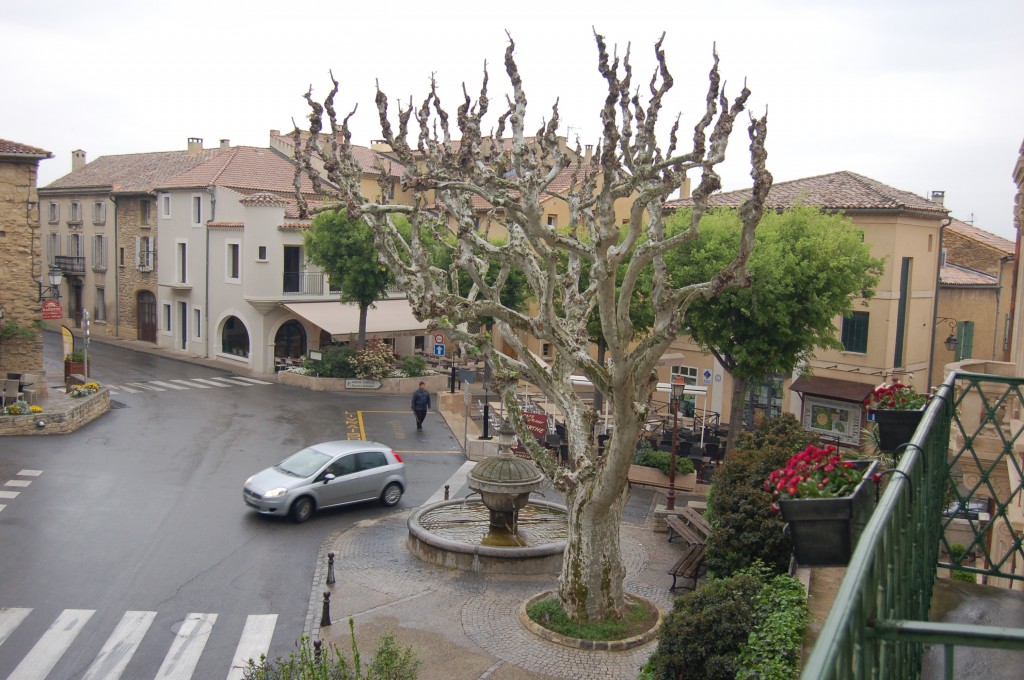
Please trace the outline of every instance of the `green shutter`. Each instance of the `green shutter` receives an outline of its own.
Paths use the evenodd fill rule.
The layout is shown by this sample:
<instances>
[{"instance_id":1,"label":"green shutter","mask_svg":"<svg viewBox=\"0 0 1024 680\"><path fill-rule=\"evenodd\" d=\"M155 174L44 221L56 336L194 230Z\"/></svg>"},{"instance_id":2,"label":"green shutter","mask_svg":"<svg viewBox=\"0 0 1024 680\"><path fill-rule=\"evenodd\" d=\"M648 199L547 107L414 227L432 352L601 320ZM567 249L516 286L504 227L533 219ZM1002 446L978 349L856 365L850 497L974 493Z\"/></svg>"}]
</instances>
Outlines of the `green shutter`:
<instances>
[{"instance_id":1,"label":"green shutter","mask_svg":"<svg viewBox=\"0 0 1024 680\"><path fill-rule=\"evenodd\" d=\"M960 361L972 357L973 347L973 341L974 321L958 322L957 329L957 336L958 342L955 354L955 361Z\"/></svg>"}]
</instances>

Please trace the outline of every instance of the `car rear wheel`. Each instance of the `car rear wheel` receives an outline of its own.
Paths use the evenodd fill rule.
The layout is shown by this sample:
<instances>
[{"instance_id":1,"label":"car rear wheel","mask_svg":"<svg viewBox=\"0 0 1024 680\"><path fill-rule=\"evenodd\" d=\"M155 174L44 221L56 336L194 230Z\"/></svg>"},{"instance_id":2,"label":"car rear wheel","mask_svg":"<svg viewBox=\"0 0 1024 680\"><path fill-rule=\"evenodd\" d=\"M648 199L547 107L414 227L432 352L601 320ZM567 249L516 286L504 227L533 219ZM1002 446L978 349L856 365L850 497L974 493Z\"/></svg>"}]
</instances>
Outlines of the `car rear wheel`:
<instances>
[{"instance_id":1,"label":"car rear wheel","mask_svg":"<svg viewBox=\"0 0 1024 680\"><path fill-rule=\"evenodd\" d=\"M314 508L314 502L308 497L302 497L295 501L290 512L292 518L295 523L302 523L308 520L312 516Z\"/></svg>"},{"instance_id":2,"label":"car rear wheel","mask_svg":"<svg viewBox=\"0 0 1024 680\"><path fill-rule=\"evenodd\" d=\"M393 482L385 487L382 493L381 498L382 504L389 507L398 504L403 492L401 486L397 483Z\"/></svg>"}]
</instances>

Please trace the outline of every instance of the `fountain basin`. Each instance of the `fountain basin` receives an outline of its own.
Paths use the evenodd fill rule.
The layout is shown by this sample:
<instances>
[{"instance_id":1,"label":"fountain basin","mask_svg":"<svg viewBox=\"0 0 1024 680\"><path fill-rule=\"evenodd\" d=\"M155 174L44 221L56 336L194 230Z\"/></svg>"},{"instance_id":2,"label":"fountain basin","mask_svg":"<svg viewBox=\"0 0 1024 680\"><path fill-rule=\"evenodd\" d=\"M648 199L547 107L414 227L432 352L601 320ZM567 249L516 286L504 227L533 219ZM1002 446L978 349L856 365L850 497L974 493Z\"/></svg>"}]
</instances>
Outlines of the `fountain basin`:
<instances>
[{"instance_id":1,"label":"fountain basin","mask_svg":"<svg viewBox=\"0 0 1024 680\"><path fill-rule=\"evenodd\" d=\"M433 565L470 572L488 574L539 575L560 573L566 542L566 508L562 505L540 500L530 501L520 512L519 531L516 535L517 545L486 545L490 528L489 513L481 501L475 499L442 501L418 509L412 513L408 521L407 547L416 557ZM534 531L531 525L535 517L538 525Z\"/></svg>"}]
</instances>

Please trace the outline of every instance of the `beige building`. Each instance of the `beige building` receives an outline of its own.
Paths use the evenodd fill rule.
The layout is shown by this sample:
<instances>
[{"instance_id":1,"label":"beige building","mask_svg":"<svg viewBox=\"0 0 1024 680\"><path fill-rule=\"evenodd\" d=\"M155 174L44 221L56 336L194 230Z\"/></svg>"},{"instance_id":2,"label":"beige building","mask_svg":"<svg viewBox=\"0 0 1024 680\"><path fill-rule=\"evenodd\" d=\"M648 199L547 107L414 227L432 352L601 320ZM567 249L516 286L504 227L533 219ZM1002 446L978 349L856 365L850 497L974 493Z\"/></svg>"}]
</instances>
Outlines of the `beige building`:
<instances>
[{"instance_id":1,"label":"beige building","mask_svg":"<svg viewBox=\"0 0 1024 680\"><path fill-rule=\"evenodd\" d=\"M228 140L221 140L220 147L204 150L202 138L189 138L187 150L104 156L87 163L85 151L72 151L72 172L39 190L44 226L43 268L58 267L64 275L62 298L66 299L65 316L74 327L82 326L82 310L89 310L91 332L156 342L156 312L157 224L154 186L165 179L216 156L229 148Z\"/></svg>"},{"instance_id":2,"label":"beige building","mask_svg":"<svg viewBox=\"0 0 1024 680\"><path fill-rule=\"evenodd\" d=\"M862 401L880 382L898 379L923 391L927 389L931 349L937 331L934 323L942 228L948 212L938 203L852 172L845 171L774 184L767 198L765 209L782 210L792 205L809 204L830 212L842 212L862 231L873 256L886 259L886 268L873 299L855 303L851 317L836 316L835 325L843 350L819 350L806 367L795 376L776 376L750 388L744 415L729 413L731 379L717 362L682 337L671 351L684 354L686 362L663 370L662 380L667 381L673 372L709 386L708 407L723 423L740 416L748 426L783 412L795 413L808 429L849 446L859 446L866 416ZM713 195L708 205L738 207L750 192L743 190ZM668 208L686 206L686 199L668 202Z\"/></svg>"},{"instance_id":3,"label":"beige building","mask_svg":"<svg viewBox=\"0 0 1024 680\"><path fill-rule=\"evenodd\" d=\"M0 288L0 379L6 378L7 373L43 373L43 348L39 324L41 320L41 283L46 281L46 270L41 268L39 256L41 248L39 201L36 187L39 161L52 158L51 152L21 143L0 139L0 269L3 273L3 284ZM45 387L45 380L39 380L40 387Z\"/></svg>"}]
</instances>

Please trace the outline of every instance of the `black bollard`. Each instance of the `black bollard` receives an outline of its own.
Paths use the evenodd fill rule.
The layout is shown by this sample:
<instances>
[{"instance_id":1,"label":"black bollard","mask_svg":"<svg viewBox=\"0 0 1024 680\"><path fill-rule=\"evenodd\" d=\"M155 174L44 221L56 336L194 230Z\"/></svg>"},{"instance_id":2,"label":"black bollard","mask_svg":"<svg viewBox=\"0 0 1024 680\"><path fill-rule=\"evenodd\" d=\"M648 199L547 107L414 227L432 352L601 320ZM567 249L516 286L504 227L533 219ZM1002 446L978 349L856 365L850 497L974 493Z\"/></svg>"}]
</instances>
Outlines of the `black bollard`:
<instances>
[{"instance_id":1,"label":"black bollard","mask_svg":"<svg viewBox=\"0 0 1024 680\"><path fill-rule=\"evenodd\" d=\"M483 432L480 438L482 440L491 440L492 438L489 434L489 403L485 401L483 407ZM487 398L486 393L485 394L485 399Z\"/></svg>"},{"instance_id":2,"label":"black bollard","mask_svg":"<svg viewBox=\"0 0 1024 680\"><path fill-rule=\"evenodd\" d=\"M444 500L449 500L449 485L446 484L444 487Z\"/></svg>"},{"instance_id":3,"label":"black bollard","mask_svg":"<svg viewBox=\"0 0 1024 680\"><path fill-rule=\"evenodd\" d=\"M326 583L330 585L335 583L334 562L334 553L330 552L328 555L328 572L327 576Z\"/></svg>"},{"instance_id":4,"label":"black bollard","mask_svg":"<svg viewBox=\"0 0 1024 680\"><path fill-rule=\"evenodd\" d=\"M314 650L314 660L319 663L322 659L322 641L318 639L313 642Z\"/></svg>"},{"instance_id":5,"label":"black bollard","mask_svg":"<svg viewBox=\"0 0 1024 680\"><path fill-rule=\"evenodd\" d=\"M320 624L321 627L331 626L330 609L330 591L323 591L323 603L322 614Z\"/></svg>"}]
</instances>

